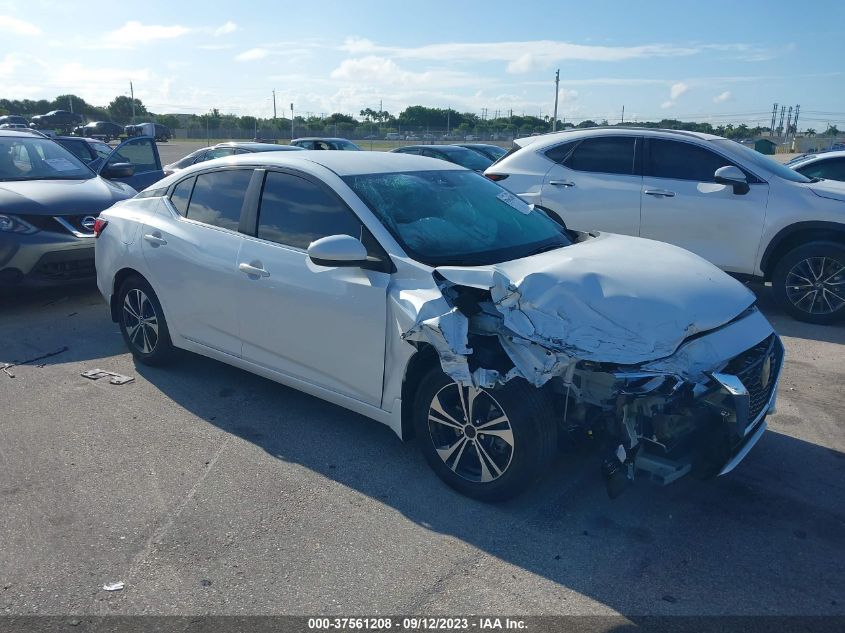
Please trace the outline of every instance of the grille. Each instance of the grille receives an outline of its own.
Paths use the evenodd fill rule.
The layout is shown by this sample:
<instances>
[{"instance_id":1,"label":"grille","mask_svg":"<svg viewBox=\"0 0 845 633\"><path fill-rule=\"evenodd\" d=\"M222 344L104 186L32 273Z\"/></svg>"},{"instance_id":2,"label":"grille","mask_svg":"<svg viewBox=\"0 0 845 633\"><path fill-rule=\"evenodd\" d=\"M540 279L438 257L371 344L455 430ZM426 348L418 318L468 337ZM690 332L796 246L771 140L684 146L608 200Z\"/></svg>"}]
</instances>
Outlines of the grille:
<instances>
[{"instance_id":1,"label":"grille","mask_svg":"<svg viewBox=\"0 0 845 633\"><path fill-rule=\"evenodd\" d=\"M754 422L771 398L783 358L783 349L775 334L736 357L729 363L724 372L737 376L745 387L749 394L749 423Z\"/></svg>"},{"instance_id":2,"label":"grille","mask_svg":"<svg viewBox=\"0 0 845 633\"><path fill-rule=\"evenodd\" d=\"M83 214L76 214L56 216L56 217L43 215L27 215L21 216L25 221L31 224L40 230L67 234L70 232L67 227L60 223L55 217L60 218L72 226L74 231L87 235L93 235L93 231L82 226L82 220L87 217L96 217L98 213L87 213Z\"/></svg>"}]
</instances>

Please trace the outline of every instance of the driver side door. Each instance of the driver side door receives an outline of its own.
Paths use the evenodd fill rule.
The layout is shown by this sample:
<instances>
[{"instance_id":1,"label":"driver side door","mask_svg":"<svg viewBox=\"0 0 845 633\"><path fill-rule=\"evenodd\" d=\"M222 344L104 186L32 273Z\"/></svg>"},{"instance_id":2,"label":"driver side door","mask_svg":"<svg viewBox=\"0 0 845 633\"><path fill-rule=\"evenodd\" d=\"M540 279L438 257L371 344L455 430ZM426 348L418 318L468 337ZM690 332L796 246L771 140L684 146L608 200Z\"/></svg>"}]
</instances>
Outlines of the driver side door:
<instances>
[{"instance_id":1,"label":"driver side door","mask_svg":"<svg viewBox=\"0 0 845 633\"><path fill-rule=\"evenodd\" d=\"M133 137L118 145L106 159L97 171L99 175L110 166L125 163L133 165L134 171L131 176L109 178L110 180L122 182L132 187L137 191L141 191L164 177L161 161L154 138L148 137Z\"/></svg>"}]
</instances>

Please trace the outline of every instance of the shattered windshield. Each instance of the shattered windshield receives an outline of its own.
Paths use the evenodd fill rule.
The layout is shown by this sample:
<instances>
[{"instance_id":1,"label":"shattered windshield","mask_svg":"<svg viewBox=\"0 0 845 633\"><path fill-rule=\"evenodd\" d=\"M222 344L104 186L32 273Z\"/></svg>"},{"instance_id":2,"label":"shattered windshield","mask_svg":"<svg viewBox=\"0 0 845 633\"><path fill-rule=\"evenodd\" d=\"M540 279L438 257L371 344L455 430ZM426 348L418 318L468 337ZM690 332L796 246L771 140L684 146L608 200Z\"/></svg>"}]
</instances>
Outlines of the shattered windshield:
<instances>
[{"instance_id":1,"label":"shattered windshield","mask_svg":"<svg viewBox=\"0 0 845 633\"><path fill-rule=\"evenodd\" d=\"M516 259L540 252L569 245L572 241L565 229L542 212L531 207L517 197L477 173L461 170L451 171L428 171L346 176L345 181L376 215L410 256L427 265L483 265Z\"/></svg>"}]
</instances>

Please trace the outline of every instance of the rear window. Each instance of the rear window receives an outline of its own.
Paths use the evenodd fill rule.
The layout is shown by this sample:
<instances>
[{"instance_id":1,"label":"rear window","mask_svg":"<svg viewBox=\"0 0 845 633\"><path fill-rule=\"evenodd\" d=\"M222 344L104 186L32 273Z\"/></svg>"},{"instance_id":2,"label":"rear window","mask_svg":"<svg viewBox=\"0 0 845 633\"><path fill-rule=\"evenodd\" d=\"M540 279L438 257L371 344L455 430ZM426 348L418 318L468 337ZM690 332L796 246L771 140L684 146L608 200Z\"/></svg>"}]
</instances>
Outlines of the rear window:
<instances>
[{"instance_id":1,"label":"rear window","mask_svg":"<svg viewBox=\"0 0 845 633\"><path fill-rule=\"evenodd\" d=\"M244 198L253 173L252 169L232 169L198 175L188 205L186 217L203 223L235 231L239 228L241 210Z\"/></svg>"},{"instance_id":2,"label":"rear window","mask_svg":"<svg viewBox=\"0 0 845 633\"><path fill-rule=\"evenodd\" d=\"M584 139L573 150L564 163L566 167L578 171L630 175L634 173L635 144L635 137L622 137L603 136Z\"/></svg>"}]
</instances>

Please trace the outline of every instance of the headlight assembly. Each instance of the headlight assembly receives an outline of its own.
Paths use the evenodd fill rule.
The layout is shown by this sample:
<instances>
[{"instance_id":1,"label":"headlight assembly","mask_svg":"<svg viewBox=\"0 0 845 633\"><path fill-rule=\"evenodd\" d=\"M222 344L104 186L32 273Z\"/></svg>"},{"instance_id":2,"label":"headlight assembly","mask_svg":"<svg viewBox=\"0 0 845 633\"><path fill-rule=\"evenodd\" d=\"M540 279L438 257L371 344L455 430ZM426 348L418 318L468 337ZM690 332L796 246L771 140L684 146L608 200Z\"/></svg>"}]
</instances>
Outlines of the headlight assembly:
<instances>
[{"instance_id":1,"label":"headlight assembly","mask_svg":"<svg viewBox=\"0 0 845 633\"><path fill-rule=\"evenodd\" d=\"M36 227L17 216L6 214L0 214L0 232L16 233L21 234L31 234L39 231Z\"/></svg>"}]
</instances>

